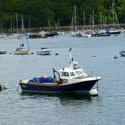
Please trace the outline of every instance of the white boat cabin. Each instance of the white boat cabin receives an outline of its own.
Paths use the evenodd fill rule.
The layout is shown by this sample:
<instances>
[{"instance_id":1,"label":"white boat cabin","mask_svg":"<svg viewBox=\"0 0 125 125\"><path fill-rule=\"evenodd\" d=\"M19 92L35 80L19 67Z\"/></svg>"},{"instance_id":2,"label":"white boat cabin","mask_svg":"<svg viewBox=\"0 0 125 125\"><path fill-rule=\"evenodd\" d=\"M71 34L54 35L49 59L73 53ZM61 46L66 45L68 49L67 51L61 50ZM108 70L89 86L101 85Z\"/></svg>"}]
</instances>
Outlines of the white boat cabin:
<instances>
[{"instance_id":1,"label":"white boat cabin","mask_svg":"<svg viewBox=\"0 0 125 125\"><path fill-rule=\"evenodd\" d=\"M72 79L79 79L87 77L87 74L83 72L83 69L81 69L78 67L78 63L76 62L72 62L70 67L64 68L60 70L59 69L60 78L64 80L65 79L69 80Z\"/></svg>"}]
</instances>

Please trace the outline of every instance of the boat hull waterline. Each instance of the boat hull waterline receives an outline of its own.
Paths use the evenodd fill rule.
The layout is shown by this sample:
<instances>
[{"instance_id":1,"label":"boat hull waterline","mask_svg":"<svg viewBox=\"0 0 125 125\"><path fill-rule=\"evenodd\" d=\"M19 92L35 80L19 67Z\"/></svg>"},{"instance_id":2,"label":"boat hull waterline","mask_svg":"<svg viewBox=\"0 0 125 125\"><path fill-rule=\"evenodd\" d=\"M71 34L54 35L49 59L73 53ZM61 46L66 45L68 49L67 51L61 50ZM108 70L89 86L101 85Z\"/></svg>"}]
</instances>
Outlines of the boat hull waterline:
<instances>
[{"instance_id":1,"label":"boat hull waterline","mask_svg":"<svg viewBox=\"0 0 125 125\"><path fill-rule=\"evenodd\" d=\"M17 50L13 51L14 55L28 55L29 53L29 51L15 51Z\"/></svg>"},{"instance_id":2,"label":"boat hull waterline","mask_svg":"<svg viewBox=\"0 0 125 125\"><path fill-rule=\"evenodd\" d=\"M50 51L37 51L37 55L50 55Z\"/></svg>"},{"instance_id":3,"label":"boat hull waterline","mask_svg":"<svg viewBox=\"0 0 125 125\"><path fill-rule=\"evenodd\" d=\"M62 84L48 83L49 84L45 83L44 84L42 83L43 84L37 83L30 83L32 84L28 83L24 83L22 82L18 83L21 85L22 92L26 92L39 93L55 93L70 92L88 92L92 89L96 82L98 82L99 79L95 80L89 81L77 82L79 83L66 84Z\"/></svg>"}]
</instances>

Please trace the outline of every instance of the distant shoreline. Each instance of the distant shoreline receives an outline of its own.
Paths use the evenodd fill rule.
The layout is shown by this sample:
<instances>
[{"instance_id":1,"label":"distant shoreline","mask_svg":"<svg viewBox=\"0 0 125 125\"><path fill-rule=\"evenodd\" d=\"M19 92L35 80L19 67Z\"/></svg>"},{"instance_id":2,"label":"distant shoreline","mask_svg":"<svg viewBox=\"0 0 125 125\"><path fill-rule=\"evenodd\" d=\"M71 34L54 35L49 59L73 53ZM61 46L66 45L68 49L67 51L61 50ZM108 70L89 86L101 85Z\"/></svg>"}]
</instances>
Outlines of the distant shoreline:
<instances>
[{"instance_id":1,"label":"distant shoreline","mask_svg":"<svg viewBox=\"0 0 125 125\"><path fill-rule=\"evenodd\" d=\"M25 31L28 32L34 32L47 31L51 31L49 32L54 31L65 31L63 32L73 31L74 27L75 26L61 26L57 27L39 27L29 28L25 28ZM79 25L77 26L77 30L93 29L98 29L101 28L99 29L104 28L111 28L122 29L120 28L125 29L125 24L113 24L115 25L111 24L105 24L103 25L93 25L95 26L89 25ZM7 33L11 33L11 30L9 29L4 29L4 32ZM16 33L17 29L15 29L17 28L13 29L12 33ZM21 34L21 28L18 29Z\"/></svg>"}]
</instances>

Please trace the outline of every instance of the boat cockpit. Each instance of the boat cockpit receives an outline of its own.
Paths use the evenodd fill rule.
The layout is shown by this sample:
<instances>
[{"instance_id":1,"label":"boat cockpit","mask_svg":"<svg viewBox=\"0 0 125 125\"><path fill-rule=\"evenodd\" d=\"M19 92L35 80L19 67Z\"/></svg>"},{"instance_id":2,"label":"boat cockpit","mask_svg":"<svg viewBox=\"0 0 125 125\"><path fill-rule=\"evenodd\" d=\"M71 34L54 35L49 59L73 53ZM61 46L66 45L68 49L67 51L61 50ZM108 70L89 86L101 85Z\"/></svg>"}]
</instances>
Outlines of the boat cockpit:
<instances>
[{"instance_id":1,"label":"boat cockpit","mask_svg":"<svg viewBox=\"0 0 125 125\"><path fill-rule=\"evenodd\" d=\"M71 70L67 70L66 69L58 71L60 72L60 78L63 79L71 79L82 78L87 76L88 75L84 73L82 69Z\"/></svg>"}]
</instances>

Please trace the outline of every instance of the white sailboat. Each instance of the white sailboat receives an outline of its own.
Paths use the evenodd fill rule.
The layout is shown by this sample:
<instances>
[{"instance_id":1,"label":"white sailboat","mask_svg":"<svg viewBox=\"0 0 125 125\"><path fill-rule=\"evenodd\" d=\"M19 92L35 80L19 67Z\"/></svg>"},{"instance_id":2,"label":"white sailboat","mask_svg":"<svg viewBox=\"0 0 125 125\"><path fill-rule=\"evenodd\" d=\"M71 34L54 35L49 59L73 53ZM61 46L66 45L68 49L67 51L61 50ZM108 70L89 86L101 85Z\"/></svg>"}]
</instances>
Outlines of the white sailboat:
<instances>
[{"instance_id":1,"label":"white sailboat","mask_svg":"<svg viewBox=\"0 0 125 125\"><path fill-rule=\"evenodd\" d=\"M76 8L76 4L74 7L74 13L71 24L71 27L73 31L71 33L72 36L77 36L79 33L77 29L77 21Z\"/></svg>"},{"instance_id":2,"label":"white sailboat","mask_svg":"<svg viewBox=\"0 0 125 125\"><path fill-rule=\"evenodd\" d=\"M116 35L121 33L121 30L118 28L120 28L118 19L115 9L114 5L115 7L115 3L114 0L113 1L112 5L113 15L113 28L109 30L109 33L112 34L116 34Z\"/></svg>"}]
</instances>

